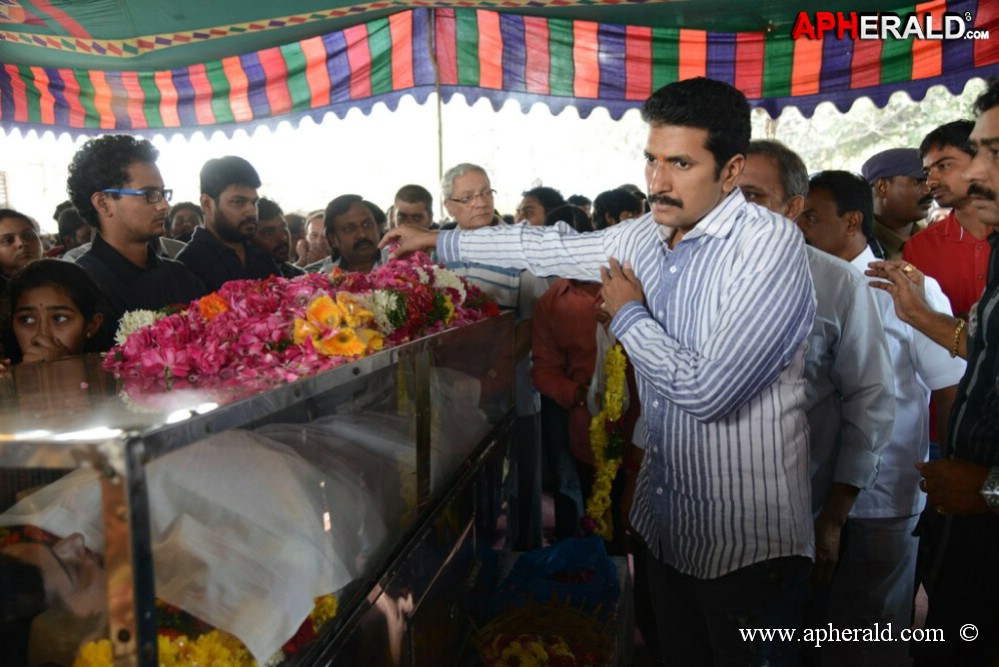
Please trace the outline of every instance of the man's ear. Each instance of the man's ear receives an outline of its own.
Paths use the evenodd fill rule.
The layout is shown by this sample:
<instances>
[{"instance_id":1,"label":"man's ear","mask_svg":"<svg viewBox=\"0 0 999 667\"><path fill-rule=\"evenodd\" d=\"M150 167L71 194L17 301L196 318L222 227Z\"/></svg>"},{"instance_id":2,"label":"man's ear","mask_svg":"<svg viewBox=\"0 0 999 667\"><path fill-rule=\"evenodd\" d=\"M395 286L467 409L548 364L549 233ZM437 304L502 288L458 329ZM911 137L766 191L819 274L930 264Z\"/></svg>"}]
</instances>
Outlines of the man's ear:
<instances>
[{"instance_id":1,"label":"man's ear","mask_svg":"<svg viewBox=\"0 0 999 667\"><path fill-rule=\"evenodd\" d=\"M110 201L111 195L103 192L96 192L91 195L91 202L100 215L101 213L106 217L112 217L112 210Z\"/></svg>"},{"instance_id":2,"label":"man's ear","mask_svg":"<svg viewBox=\"0 0 999 667\"><path fill-rule=\"evenodd\" d=\"M795 222L802 212L805 204L805 197L801 195L796 195L787 200L785 205L784 216Z\"/></svg>"},{"instance_id":3,"label":"man's ear","mask_svg":"<svg viewBox=\"0 0 999 667\"><path fill-rule=\"evenodd\" d=\"M335 248L339 249L339 246L336 240L335 234L331 233L324 233L324 237L325 237L330 248Z\"/></svg>"},{"instance_id":4,"label":"man's ear","mask_svg":"<svg viewBox=\"0 0 999 667\"><path fill-rule=\"evenodd\" d=\"M745 163L745 156L741 154L736 154L729 159L722 168L720 175L721 184L723 192L727 195L735 189L737 180L741 176Z\"/></svg>"},{"instance_id":5,"label":"man's ear","mask_svg":"<svg viewBox=\"0 0 999 667\"><path fill-rule=\"evenodd\" d=\"M452 208L452 203L448 200L443 201L446 212L447 211L448 215L452 220L456 220L455 214Z\"/></svg>"},{"instance_id":6,"label":"man's ear","mask_svg":"<svg viewBox=\"0 0 999 667\"><path fill-rule=\"evenodd\" d=\"M858 232L862 233L862 228L863 214L859 211L854 210L852 211L847 211L845 215L847 226L847 231L852 234L853 233Z\"/></svg>"},{"instance_id":7,"label":"man's ear","mask_svg":"<svg viewBox=\"0 0 999 667\"><path fill-rule=\"evenodd\" d=\"M199 201L202 209L203 217L203 225L207 226L207 222L214 219L214 212L216 204L215 200L207 193L201 193Z\"/></svg>"}]
</instances>

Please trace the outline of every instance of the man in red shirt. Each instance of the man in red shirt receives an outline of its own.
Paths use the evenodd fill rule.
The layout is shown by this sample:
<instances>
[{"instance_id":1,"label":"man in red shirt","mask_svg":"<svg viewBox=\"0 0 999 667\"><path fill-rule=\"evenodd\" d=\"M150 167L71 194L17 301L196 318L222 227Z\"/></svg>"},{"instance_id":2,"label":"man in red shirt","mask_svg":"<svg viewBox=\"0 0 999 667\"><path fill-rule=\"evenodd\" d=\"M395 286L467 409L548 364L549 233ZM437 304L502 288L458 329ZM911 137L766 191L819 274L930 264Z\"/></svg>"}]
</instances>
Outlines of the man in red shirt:
<instances>
[{"instance_id":1,"label":"man in red shirt","mask_svg":"<svg viewBox=\"0 0 999 667\"><path fill-rule=\"evenodd\" d=\"M966 320L972 307L979 299L985 287L991 249L987 239L992 229L978 220L978 211L968 195L968 181L961 177L970 165L972 154L967 140L975 123L969 120L959 120L938 127L927 135L919 148L929 190L939 206L953 209L946 218L911 237L903 248L902 257L919 268L924 273L936 279L950 302L954 315Z\"/></svg>"}]
</instances>

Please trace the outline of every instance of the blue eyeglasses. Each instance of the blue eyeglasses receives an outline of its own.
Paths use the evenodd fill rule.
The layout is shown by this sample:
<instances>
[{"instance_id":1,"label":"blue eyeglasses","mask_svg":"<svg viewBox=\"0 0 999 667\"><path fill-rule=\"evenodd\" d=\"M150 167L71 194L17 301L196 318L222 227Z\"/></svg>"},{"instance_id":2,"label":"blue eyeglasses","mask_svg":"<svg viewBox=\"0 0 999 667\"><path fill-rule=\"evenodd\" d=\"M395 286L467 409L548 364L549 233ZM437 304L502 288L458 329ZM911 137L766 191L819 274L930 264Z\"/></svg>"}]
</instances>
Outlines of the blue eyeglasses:
<instances>
[{"instance_id":1,"label":"blue eyeglasses","mask_svg":"<svg viewBox=\"0 0 999 667\"><path fill-rule=\"evenodd\" d=\"M102 190L103 193L123 195L143 196L149 204L155 204L165 200L168 202L172 199L172 189L148 188L143 190L129 189L108 189Z\"/></svg>"}]
</instances>

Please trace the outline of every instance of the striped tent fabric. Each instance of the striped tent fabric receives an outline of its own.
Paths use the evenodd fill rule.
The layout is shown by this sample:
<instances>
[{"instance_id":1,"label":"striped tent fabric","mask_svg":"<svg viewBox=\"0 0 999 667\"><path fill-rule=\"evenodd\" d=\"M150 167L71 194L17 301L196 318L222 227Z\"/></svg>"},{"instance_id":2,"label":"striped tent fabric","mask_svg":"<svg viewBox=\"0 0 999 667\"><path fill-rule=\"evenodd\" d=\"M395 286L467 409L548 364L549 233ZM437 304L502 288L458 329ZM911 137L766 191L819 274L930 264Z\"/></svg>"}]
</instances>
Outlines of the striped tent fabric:
<instances>
[{"instance_id":1,"label":"striped tent fabric","mask_svg":"<svg viewBox=\"0 0 999 667\"><path fill-rule=\"evenodd\" d=\"M236 127L335 114L342 117L353 107L367 112L379 101L393 108L405 94L423 101L436 90L447 100L459 92L470 102L485 97L496 107L513 98L526 108L539 101L557 113L572 105L584 116L602 106L615 118L638 105L656 88L680 79L703 75L729 82L773 115L790 104L809 116L819 102L831 101L844 111L857 97L869 97L880 106L898 89L919 100L930 86L941 84L958 93L969 78L999 72L999 39L942 41L920 40L855 41L848 37L792 40L790 34L759 32L726 33L674 28L621 25L461 8L406 10L330 33L232 57L161 71L115 71L4 65L0 68L0 126L64 130L78 135L102 130L191 132L210 127L231 133ZM999 3L988 0L935 0L908 8L918 13L970 12L978 28L999 35Z\"/></svg>"}]
</instances>

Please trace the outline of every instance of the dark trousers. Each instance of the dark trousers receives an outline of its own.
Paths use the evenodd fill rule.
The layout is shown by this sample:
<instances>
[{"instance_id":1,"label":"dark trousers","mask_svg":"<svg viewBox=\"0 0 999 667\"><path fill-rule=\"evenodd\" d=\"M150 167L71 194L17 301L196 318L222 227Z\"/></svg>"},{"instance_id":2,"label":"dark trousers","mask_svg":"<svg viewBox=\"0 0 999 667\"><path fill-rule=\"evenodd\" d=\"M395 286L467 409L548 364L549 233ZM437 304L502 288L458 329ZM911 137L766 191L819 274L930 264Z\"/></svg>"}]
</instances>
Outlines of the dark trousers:
<instances>
[{"instance_id":1,"label":"dark trousers","mask_svg":"<svg viewBox=\"0 0 999 667\"><path fill-rule=\"evenodd\" d=\"M799 644L774 638L745 639L739 629L752 630L794 629L800 635L811 567L811 561L803 557L784 557L756 563L714 579L699 579L682 573L652 556L647 559L649 591L654 607L660 645L666 665L707 667L780 666L797 667Z\"/></svg>"},{"instance_id":2,"label":"dark trousers","mask_svg":"<svg viewBox=\"0 0 999 667\"><path fill-rule=\"evenodd\" d=\"M984 514L971 516L948 516L939 536L939 548L944 550L941 563L934 579L927 582L928 609L925 627L927 631L943 631L943 641L910 641L910 650L918 667L994 667L999 664L999 515ZM925 541L929 537L924 533L921 537Z\"/></svg>"}]
</instances>

